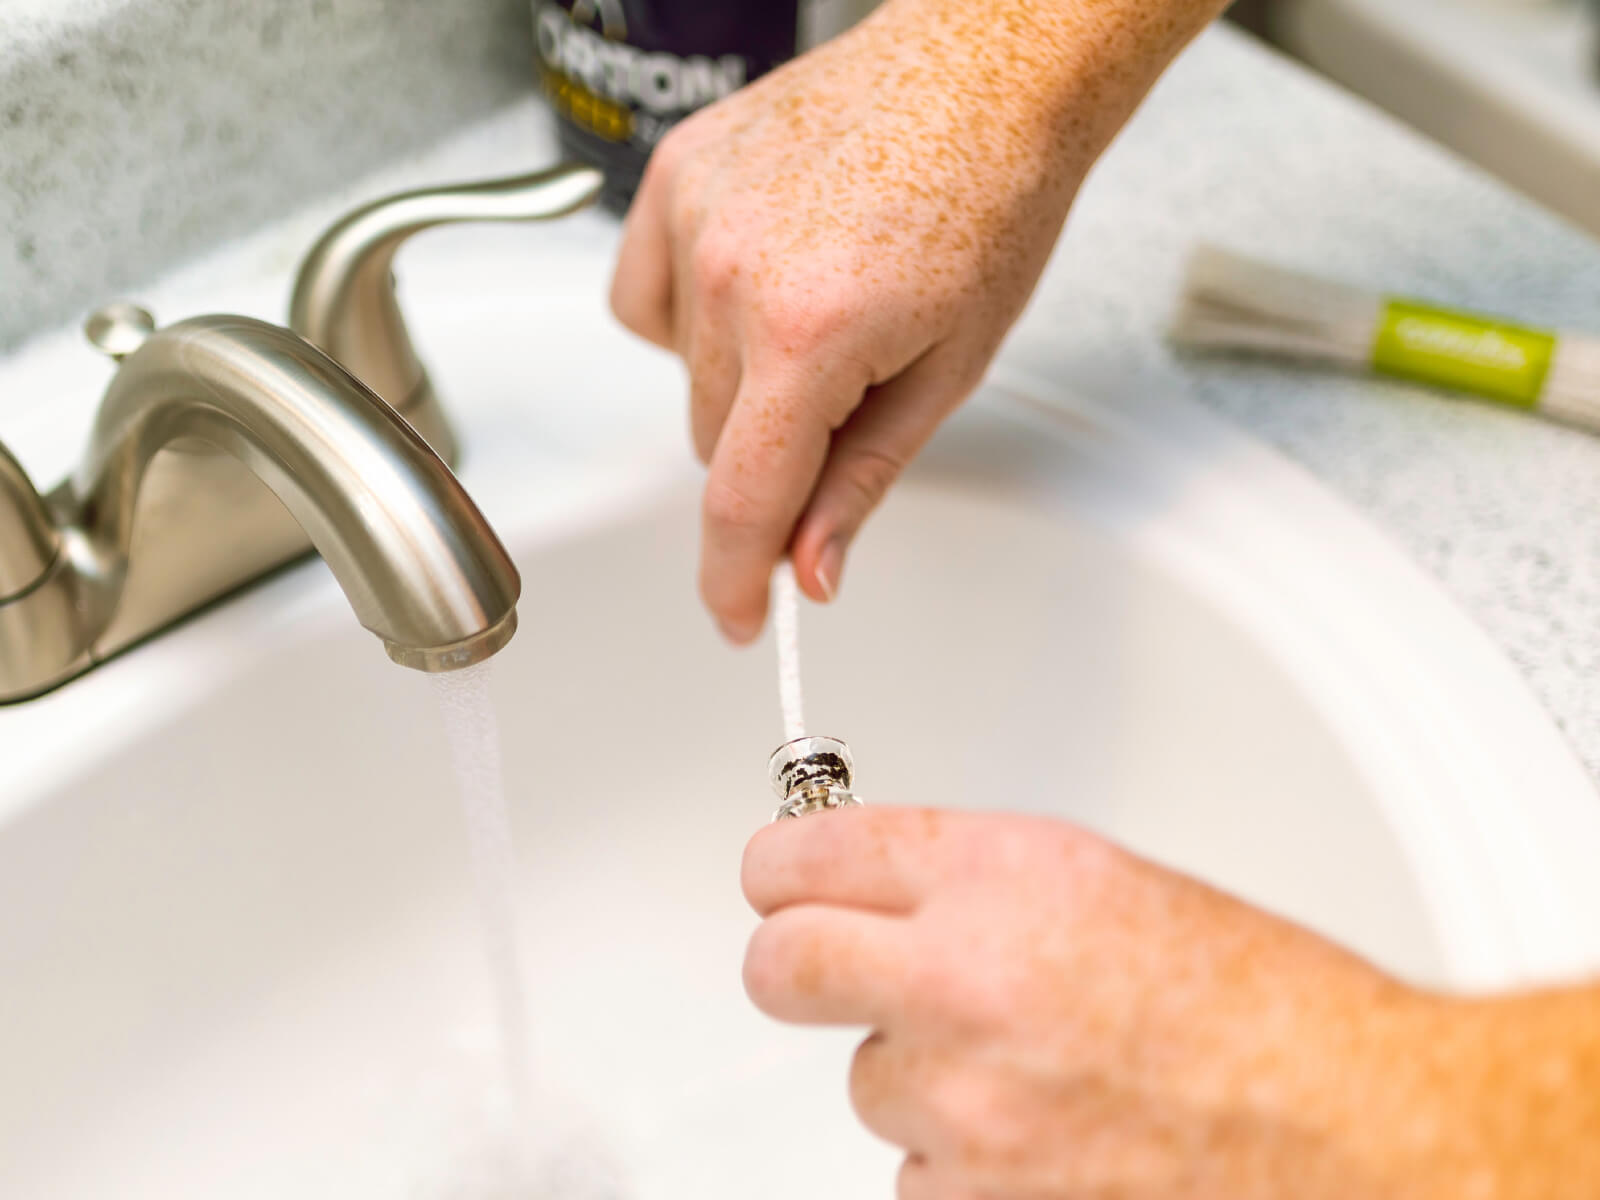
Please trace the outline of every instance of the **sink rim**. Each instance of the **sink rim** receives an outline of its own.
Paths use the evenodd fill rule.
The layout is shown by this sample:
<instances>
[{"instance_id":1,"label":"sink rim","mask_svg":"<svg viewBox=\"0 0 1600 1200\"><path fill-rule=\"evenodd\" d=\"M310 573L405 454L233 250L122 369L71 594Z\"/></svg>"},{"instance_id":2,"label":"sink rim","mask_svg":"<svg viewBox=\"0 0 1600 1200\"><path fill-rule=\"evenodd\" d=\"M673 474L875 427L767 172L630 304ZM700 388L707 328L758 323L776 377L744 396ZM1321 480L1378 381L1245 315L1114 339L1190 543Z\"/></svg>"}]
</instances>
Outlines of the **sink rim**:
<instances>
[{"instance_id":1,"label":"sink rim","mask_svg":"<svg viewBox=\"0 0 1600 1200\"><path fill-rule=\"evenodd\" d=\"M1600 877L1590 868L1600 850L1600 790L1511 660L1444 590L1358 510L1283 455L1192 401L1143 393L1111 405L1001 364L989 381L1050 422L1090 423L1147 469L1181 482L1184 502L1151 522L1122 522L1121 532L1261 641L1308 695L1368 773L1381 812L1416 871L1445 953L1461 986L1491 988L1581 977L1600 967L1600 922L1580 916L1600 912ZM1221 470L1197 460L1197 447L1226 463Z\"/></svg>"}]
</instances>

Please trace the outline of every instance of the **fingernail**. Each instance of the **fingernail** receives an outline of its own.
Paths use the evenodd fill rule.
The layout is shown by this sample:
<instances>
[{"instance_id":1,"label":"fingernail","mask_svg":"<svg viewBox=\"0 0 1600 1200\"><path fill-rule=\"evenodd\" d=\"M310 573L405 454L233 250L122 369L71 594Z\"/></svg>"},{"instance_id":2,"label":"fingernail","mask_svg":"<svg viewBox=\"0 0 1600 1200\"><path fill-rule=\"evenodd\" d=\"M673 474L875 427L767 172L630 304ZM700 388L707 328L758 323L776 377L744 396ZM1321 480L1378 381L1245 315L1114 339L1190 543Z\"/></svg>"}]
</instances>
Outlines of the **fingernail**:
<instances>
[{"instance_id":1,"label":"fingernail","mask_svg":"<svg viewBox=\"0 0 1600 1200\"><path fill-rule=\"evenodd\" d=\"M819 556L815 573L817 584L829 603L833 601L839 588L844 556L844 547L840 539L835 538L826 543Z\"/></svg>"},{"instance_id":2,"label":"fingernail","mask_svg":"<svg viewBox=\"0 0 1600 1200\"><path fill-rule=\"evenodd\" d=\"M754 640L760 634L760 626L745 624L736 621L724 620L719 618L717 622L720 631L725 639L736 645L744 645Z\"/></svg>"}]
</instances>

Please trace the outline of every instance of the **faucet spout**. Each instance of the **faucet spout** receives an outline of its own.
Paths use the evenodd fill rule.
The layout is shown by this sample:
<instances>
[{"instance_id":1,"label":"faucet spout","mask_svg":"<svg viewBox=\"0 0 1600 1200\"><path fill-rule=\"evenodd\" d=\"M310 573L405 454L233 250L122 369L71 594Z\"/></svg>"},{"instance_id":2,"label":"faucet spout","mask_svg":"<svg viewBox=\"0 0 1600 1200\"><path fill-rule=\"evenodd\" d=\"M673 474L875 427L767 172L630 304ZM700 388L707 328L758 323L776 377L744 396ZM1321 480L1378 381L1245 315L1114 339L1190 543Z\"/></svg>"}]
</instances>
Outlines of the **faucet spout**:
<instances>
[{"instance_id":1,"label":"faucet spout","mask_svg":"<svg viewBox=\"0 0 1600 1200\"><path fill-rule=\"evenodd\" d=\"M219 315L186 320L151 335L125 359L107 392L73 488L81 506L79 523L98 559L124 565L130 558L144 477L159 451L222 452L243 464L279 499L326 561L362 624L378 636L396 663L430 672L468 666L498 651L513 634L520 578L492 528L442 461L384 401L325 354L286 329L245 317Z\"/></svg>"}]
</instances>

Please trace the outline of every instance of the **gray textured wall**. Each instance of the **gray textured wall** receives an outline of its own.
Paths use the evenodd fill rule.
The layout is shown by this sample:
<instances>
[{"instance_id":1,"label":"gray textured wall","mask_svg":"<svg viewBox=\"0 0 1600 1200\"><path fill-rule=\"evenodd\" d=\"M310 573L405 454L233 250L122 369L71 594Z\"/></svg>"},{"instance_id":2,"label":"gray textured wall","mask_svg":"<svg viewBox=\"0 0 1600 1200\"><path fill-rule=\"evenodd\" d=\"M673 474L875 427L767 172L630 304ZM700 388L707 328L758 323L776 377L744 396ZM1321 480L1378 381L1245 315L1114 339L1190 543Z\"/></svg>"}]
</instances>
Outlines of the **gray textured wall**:
<instances>
[{"instance_id":1,"label":"gray textured wall","mask_svg":"<svg viewBox=\"0 0 1600 1200\"><path fill-rule=\"evenodd\" d=\"M530 24L525 0L0 0L0 349L76 314L172 264L263 221L507 102L533 87Z\"/></svg>"}]
</instances>

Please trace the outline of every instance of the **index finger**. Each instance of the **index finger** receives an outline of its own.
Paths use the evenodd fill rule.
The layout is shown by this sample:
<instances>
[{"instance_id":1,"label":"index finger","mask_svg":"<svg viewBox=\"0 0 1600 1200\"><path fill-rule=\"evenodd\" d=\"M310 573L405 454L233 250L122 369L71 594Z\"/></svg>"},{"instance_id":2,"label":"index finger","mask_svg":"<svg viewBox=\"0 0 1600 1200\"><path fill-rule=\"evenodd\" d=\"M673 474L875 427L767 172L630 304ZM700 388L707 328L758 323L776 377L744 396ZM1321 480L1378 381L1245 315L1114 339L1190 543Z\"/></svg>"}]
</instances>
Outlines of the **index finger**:
<instances>
[{"instance_id":1,"label":"index finger","mask_svg":"<svg viewBox=\"0 0 1600 1200\"><path fill-rule=\"evenodd\" d=\"M961 814L939 810L871 806L845 809L775 823L757 832L747 845L741 869L741 883L748 902L763 917L783 908L799 904L824 904L896 914L912 913L945 874L964 821Z\"/></svg>"},{"instance_id":2,"label":"index finger","mask_svg":"<svg viewBox=\"0 0 1600 1200\"><path fill-rule=\"evenodd\" d=\"M860 401L870 379L863 364L840 358L816 367L793 360L778 367L770 363L749 365L712 455L703 501L700 588L707 605L732 641L747 642L759 634L767 612L767 587L771 572L785 551L828 457L833 430Z\"/></svg>"}]
</instances>

